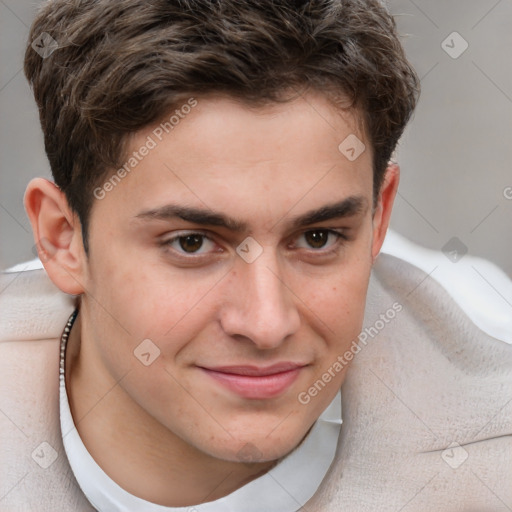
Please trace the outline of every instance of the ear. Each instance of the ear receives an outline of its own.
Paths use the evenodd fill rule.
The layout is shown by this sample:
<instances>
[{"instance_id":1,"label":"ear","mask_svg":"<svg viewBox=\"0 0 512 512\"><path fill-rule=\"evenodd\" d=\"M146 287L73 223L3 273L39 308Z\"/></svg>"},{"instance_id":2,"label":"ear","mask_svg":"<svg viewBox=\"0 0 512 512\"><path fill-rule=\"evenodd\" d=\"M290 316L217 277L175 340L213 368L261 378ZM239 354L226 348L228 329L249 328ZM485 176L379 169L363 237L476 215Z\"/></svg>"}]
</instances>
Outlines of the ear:
<instances>
[{"instance_id":1,"label":"ear","mask_svg":"<svg viewBox=\"0 0 512 512\"><path fill-rule=\"evenodd\" d=\"M69 207L65 195L54 183L42 178L35 178L29 184L25 193L24 204L31 223L38 254L50 278L59 289L68 294L77 295L84 292L86 257L83 247L81 232L81 225L77 215Z\"/></svg>"},{"instance_id":2,"label":"ear","mask_svg":"<svg viewBox=\"0 0 512 512\"><path fill-rule=\"evenodd\" d=\"M374 213L373 222L372 262L375 262L383 243L388 228L393 206L399 183L400 171L398 164L390 163L386 169L382 185L378 197L377 206Z\"/></svg>"}]
</instances>

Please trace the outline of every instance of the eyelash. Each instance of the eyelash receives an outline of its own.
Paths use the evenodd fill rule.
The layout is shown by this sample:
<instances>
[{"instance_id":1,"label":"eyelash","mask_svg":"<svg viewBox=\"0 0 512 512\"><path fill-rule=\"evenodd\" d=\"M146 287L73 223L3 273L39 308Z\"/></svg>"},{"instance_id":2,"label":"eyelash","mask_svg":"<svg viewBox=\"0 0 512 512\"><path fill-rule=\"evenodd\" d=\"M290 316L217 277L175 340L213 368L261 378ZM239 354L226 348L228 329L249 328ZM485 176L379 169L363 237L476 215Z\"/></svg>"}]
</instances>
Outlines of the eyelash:
<instances>
[{"instance_id":1,"label":"eyelash","mask_svg":"<svg viewBox=\"0 0 512 512\"><path fill-rule=\"evenodd\" d=\"M174 256L176 256L184 261L190 262L194 260L198 261L207 258L216 252L210 252L202 254L196 255L192 253L185 255L186 253L178 251L172 248L171 245L179 240L188 236L198 235L203 238L215 244L215 241L204 232L198 231L184 231L170 238L162 241L161 244L165 250L172 251ZM299 248L308 251L310 254L322 256L327 256L336 253L342 244L350 239L343 230L338 230L326 228L317 228L304 231L296 238L300 238L308 233L317 232L326 232L328 236L328 241L330 235L335 235L337 238L328 249L323 249L321 248L317 250L313 248L309 249Z\"/></svg>"}]
</instances>

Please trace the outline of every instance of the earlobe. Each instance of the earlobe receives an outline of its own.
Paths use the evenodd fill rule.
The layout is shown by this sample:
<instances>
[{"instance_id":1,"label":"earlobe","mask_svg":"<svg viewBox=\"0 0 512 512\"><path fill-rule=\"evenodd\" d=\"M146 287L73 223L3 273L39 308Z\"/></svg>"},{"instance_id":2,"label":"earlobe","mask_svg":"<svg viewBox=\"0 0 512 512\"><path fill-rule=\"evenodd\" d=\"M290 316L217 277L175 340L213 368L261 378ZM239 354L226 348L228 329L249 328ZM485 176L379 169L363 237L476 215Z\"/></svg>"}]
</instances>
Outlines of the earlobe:
<instances>
[{"instance_id":1,"label":"earlobe","mask_svg":"<svg viewBox=\"0 0 512 512\"><path fill-rule=\"evenodd\" d=\"M399 184L400 170L398 164L390 163L386 169L384 179L379 193L377 205L373 219L372 262L375 262L382 246L388 228L394 202Z\"/></svg>"},{"instance_id":2,"label":"earlobe","mask_svg":"<svg viewBox=\"0 0 512 512\"><path fill-rule=\"evenodd\" d=\"M76 215L69 207L64 193L53 183L43 178L34 178L27 187L24 199L24 205L31 223L38 254L50 278L57 287L66 293L76 295L83 293L84 289L84 280L85 256L82 243L80 223Z\"/></svg>"}]
</instances>

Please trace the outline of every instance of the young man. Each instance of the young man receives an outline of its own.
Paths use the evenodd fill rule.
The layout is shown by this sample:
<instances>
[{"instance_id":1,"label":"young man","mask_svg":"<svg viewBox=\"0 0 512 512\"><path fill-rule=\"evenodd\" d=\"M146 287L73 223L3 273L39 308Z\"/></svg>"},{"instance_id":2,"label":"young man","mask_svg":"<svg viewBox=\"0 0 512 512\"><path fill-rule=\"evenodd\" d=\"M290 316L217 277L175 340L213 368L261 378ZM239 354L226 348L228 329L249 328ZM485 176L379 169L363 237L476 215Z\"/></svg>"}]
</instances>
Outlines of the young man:
<instances>
[{"instance_id":1,"label":"young man","mask_svg":"<svg viewBox=\"0 0 512 512\"><path fill-rule=\"evenodd\" d=\"M21 314L27 330L4 346L4 368L10 368L1 404L12 442L1 451L11 474L1 510L199 511L296 511L314 496L321 483L341 486L330 505L332 492L320 492L306 510L329 510L361 503L361 484L368 504L382 499L382 486L367 487L368 478L387 468L374 463L359 484L356 477L324 479L330 467L373 463L360 437L375 431L353 408L365 393L353 398L349 380L342 433L340 389L355 353L363 363L363 320L366 312L379 336L396 322L394 351L408 335L420 355L430 353L418 324L426 306L408 298L425 278L421 272L388 260L365 308L370 275L384 240L399 179L398 166L388 162L415 105L419 83L403 54L392 19L376 0L337 2L162 1L56 1L47 3L33 24L24 67L37 101L55 183L39 178L28 185L25 202L45 272L21 273L9 285L23 295L37 295L38 310ZM401 445L386 434L377 443L408 460L423 448L439 453L451 444L436 431L433 438L418 440L416 433ZM393 372L393 359L382 353L367 368L386 383L410 374L409 366ZM492 361L510 362L510 352L497 343ZM409 494L424 477L427 467L405 486ZM401 480L404 464L393 466L387 454L388 468ZM396 427L416 430L395 412ZM395 491L386 502L392 507L404 497ZM361 408L374 404L376 393L369 393ZM469 439L452 434L449 441ZM337 443L343 453L335 458Z\"/></svg>"}]
</instances>

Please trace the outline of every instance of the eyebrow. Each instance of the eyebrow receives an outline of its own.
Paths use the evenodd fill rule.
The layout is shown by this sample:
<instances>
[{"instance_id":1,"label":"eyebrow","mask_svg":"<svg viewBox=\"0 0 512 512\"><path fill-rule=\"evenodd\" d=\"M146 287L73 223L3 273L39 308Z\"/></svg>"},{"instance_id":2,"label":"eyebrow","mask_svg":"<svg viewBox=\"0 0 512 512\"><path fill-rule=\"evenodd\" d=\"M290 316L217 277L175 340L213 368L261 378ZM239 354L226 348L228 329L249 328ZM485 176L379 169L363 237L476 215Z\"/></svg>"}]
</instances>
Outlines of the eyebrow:
<instances>
[{"instance_id":1,"label":"eyebrow","mask_svg":"<svg viewBox=\"0 0 512 512\"><path fill-rule=\"evenodd\" d=\"M248 223L229 217L221 213L211 210L172 204L169 204L158 208L143 211L136 215L135 218L146 220L172 220L178 218L188 222L200 225L223 227L234 232L248 232ZM350 196L338 202L325 205L318 209L312 210L298 216L293 217L287 222L294 229L317 223L324 222L330 220L352 217L367 211L368 202L364 196Z\"/></svg>"}]
</instances>

